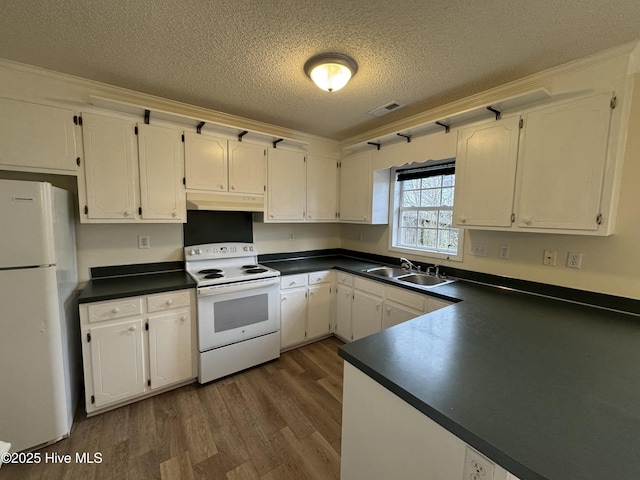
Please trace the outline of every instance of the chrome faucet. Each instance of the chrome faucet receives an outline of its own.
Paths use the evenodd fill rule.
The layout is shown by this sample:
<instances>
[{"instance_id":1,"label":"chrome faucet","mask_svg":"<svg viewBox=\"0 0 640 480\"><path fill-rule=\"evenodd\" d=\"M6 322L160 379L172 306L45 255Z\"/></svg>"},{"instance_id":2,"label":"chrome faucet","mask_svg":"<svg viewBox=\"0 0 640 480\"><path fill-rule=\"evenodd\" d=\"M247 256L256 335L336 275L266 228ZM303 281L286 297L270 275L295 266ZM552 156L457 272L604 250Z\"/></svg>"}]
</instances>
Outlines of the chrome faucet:
<instances>
[{"instance_id":1,"label":"chrome faucet","mask_svg":"<svg viewBox=\"0 0 640 480\"><path fill-rule=\"evenodd\" d=\"M429 275L433 275L437 277L441 276L440 275L439 270L439 265L434 265L427 268L426 273Z\"/></svg>"},{"instance_id":2,"label":"chrome faucet","mask_svg":"<svg viewBox=\"0 0 640 480\"><path fill-rule=\"evenodd\" d=\"M401 264L401 268L411 271L412 270L419 272L421 271L421 267L417 266L407 259L401 257L400 260Z\"/></svg>"}]
</instances>

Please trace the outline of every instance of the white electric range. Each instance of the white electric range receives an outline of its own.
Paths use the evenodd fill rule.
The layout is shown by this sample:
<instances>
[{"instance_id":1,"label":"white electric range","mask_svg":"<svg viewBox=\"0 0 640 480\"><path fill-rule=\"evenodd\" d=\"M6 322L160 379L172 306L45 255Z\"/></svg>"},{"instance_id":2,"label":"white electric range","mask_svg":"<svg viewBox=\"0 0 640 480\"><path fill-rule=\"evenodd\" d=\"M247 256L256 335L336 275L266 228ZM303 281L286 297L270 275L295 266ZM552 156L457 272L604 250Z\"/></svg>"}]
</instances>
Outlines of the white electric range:
<instances>
[{"instance_id":1,"label":"white electric range","mask_svg":"<svg viewBox=\"0 0 640 480\"><path fill-rule=\"evenodd\" d=\"M197 283L197 313L199 356L199 383L205 383L279 357L280 345L279 271L258 264L256 246L250 243L229 242L188 246L184 248L186 270Z\"/></svg>"}]
</instances>

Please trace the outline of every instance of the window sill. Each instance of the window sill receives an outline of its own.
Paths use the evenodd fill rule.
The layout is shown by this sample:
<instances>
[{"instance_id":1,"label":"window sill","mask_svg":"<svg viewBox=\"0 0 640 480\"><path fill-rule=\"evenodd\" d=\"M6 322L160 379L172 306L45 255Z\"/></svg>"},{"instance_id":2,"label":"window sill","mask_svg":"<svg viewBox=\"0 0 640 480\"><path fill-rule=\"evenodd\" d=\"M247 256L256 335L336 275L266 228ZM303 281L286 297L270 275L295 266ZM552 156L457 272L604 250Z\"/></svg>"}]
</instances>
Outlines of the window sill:
<instances>
[{"instance_id":1,"label":"window sill","mask_svg":"<svg viewBox=\"0 0 640 480\"><path fill-rule=\"evenodd\" d=\"M463 262L463 256L461 252L460 254L442 253L436 252L397 246L391 246L387 249L391 252L400 253L410 255L441 260L447 260L459 262Z\"/></svg>"}]
</instances>

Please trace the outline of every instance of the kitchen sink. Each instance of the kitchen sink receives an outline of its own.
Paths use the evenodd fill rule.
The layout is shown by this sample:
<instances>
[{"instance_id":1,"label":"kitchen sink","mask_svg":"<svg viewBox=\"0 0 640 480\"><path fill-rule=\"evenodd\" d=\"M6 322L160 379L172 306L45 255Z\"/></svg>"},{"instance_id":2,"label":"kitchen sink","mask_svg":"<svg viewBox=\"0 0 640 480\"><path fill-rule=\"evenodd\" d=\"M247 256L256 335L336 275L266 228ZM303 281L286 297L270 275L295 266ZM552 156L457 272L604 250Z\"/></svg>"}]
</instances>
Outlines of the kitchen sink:
<instances>
[{"instance_id":1,"label":"kitchen sink","mask_svg":"<svg viewBox=\"0 0 640 480\"><path fill-rule=\"evenodd\" d=\"M410 274L402 275L396 278L398 281L411 283L422 286L431 286L440 285L444 283L450 282L450 280L438 277L431 275L420 273L414 273Z\"/></svg>"},{"instance_id":2,"label":"kitchen sink","mask_svg":"<svg viewBox=\"0 0 640 480\"><path fill-rule=\"evenodd\" d=\"M377 267L369 269L363 270L366 273L383 277L391 278L400 276L406 274L406 270L400 268L388 267L380 266L382 267Z\"/></svg>"}]
</instances>

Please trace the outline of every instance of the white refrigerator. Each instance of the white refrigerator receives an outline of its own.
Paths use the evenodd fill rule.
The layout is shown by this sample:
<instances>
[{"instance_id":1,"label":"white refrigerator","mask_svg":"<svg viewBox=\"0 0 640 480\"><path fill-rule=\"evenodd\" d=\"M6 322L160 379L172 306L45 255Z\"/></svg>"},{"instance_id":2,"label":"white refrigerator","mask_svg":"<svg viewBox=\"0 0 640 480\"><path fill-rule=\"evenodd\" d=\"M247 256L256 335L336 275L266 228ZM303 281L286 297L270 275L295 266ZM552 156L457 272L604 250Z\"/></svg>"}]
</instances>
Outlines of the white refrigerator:
<instances>
[{"instance_id":1,"label":"white refrigerator","mask_svg":"<svg viewBox=\"0 0 640 480\"><path fill-rule=\"evenodd\" d=\"M16 452L52 443L69 435L81 387L80 335L76 301L77 281L74 210L70 193L44 182L0 180L0 441L12 443L11 451Z\"/></svg>"}]
</instances>

